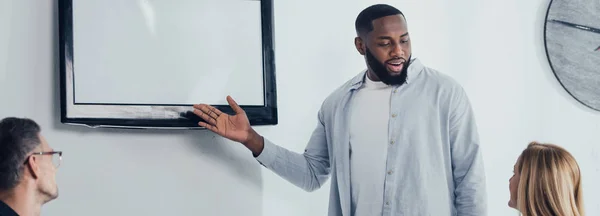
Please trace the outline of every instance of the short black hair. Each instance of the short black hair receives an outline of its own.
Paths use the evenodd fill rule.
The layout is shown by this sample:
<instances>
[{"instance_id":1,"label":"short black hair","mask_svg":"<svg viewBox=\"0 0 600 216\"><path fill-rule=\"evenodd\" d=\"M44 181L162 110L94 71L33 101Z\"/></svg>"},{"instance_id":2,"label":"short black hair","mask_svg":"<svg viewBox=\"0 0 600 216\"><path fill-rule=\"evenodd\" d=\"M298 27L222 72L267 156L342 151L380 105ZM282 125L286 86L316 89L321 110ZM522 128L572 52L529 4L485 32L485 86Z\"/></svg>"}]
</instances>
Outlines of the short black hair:
<instances>
[{"instance_id":1,"label":"short black hair","mask_svg":"<svg viewBox=\"0 0 600 216\"><path fill-rule=\"evenodd\" d=\"M39 137L40 127L36 122L30 119L24 118L8 117L0 121L0 191L5 191L13 189L19 182L23 174L23 166L28 155L33 149L40 145L41 141Z\"/></svg>"},{"instance_id":2,"label":"short black hair","mask_svg":"<svg viewBox=\"0 0 600 216\"><path fill-rule=\"evenodd\" d=\"M396 15L400 15L404 17L404 15L401 11L394 7L386 4L376 4L366 8L360 12L356 19L355 23L355 27L356 31L359 36L368 33L373 30L372 22L377 19L387 16Z\"/></svg>"}]
</instances>

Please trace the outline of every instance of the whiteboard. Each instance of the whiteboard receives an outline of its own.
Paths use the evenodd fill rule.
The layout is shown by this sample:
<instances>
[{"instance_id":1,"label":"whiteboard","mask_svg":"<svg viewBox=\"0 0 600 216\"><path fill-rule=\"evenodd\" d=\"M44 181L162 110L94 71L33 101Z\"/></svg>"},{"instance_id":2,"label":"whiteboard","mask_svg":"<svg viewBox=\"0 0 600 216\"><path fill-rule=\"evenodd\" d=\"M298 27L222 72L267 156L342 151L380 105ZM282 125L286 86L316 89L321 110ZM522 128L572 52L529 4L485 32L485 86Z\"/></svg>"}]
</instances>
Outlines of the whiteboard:
<instances>
[{"instance_id":1,"label":"whiteboard","mask_svg":"<svg viewBox=\"0 0 600 216\"><path fill-rule=\"evenodd\" d=\"M148 127L197 127L198 117L183 114L191 110L191 105L199 103L211 104L228 111L226 96L231 95L248 114L252 125L276 124L276 109L273 54L272 1L241 0L59 0L61 59L61 81L63 108L63 123L76 123L91 126Z\"/></svg>"}]
</instances>

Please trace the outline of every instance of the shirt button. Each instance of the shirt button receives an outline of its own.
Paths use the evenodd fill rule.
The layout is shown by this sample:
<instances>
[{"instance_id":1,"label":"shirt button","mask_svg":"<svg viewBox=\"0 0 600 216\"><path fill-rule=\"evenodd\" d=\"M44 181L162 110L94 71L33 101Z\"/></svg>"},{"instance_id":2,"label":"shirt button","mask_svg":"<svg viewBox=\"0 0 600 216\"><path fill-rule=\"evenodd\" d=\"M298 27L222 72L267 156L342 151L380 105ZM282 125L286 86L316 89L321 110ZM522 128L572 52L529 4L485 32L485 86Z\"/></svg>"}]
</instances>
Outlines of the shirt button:
<instances>
[{"instance_id":1,"label":"shirt button","mask_svg":"<svg viewBox=\"0 0 600 216\"><path fill-rule=\"evenodd\" d=\"M389 205L389 201L385 201L387 202L384 204Z\"/></svg>"},{"instance_id":2,"label":"shirt button","mask_svg":"<svg viewBox=\"0 0 600 216\"><path fill-rule=\"evenodd\" d=\"M392 118L393 116L394 118L398 115L396 114L392 114Z\"/></svg>"},{"instance_id":3,"label":"shirt button","mask_svg":"<svg viewBox=\"0 0 600 216\"><path fill-rule=\"evenodd\" d=\"M393 93L397 93L397 90L395 89L394 88Z\"/></svg>"},{"instance_id":4,"label":"shirt button","mask_svg":"<svg viewBox=\"0 0 600 216\"><path fill-rule=\"evenodd\" d=\"M396 141L392 140L391 139L390 144L394 144L395 142Z\"/></svg>"},{"instance_id":5,"label":"shirt button","mask_svg":"<svg viewBox=\"0 0 600 216\"><path fill-rule=\"evenodd\" d=\"M391 170L387 172L389 173L387 174L392 174L394 172Z\"/></svg>"}]
</instances>

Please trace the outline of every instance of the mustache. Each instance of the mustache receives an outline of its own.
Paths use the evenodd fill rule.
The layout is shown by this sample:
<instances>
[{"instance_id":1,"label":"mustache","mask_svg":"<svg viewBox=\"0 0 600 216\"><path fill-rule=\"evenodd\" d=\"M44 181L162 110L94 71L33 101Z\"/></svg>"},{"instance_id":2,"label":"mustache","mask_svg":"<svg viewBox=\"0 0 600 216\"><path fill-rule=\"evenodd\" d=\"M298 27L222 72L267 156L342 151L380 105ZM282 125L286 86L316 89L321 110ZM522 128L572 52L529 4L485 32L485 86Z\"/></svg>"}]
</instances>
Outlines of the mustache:
<instances>
[{"instance_id":1,"label":"mustache","mask_svg":"<svg viewBox=\"0 0 600 216\"><path fill-rule=\"evenodd\" d=\"M392 61L401 60L403 64L404 63L407 61L405 58L401 57L397 57L395 58L390 59L384 62L387 63L388 63Z\"/></svg>"}]
</instances>

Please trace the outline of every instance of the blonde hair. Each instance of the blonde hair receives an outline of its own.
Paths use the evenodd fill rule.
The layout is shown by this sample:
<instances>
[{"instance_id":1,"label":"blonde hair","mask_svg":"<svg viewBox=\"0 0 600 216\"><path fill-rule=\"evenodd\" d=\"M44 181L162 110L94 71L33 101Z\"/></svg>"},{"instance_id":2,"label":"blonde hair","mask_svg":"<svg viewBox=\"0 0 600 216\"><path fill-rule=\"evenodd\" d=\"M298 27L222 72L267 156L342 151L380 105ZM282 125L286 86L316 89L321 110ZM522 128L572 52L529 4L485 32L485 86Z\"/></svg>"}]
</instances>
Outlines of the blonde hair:
<instances>
[{"instance_id":1,"label":"blonde hair","mask_svg":"<svg viewBox=\"0 0 600 216\"><path fill-rule=\"evenodd\" d=\"M580 169L574 157L567 151L561 147L551 144L543 144L532 141L522 153L517 162L517 170L520 174L517 196L517 207L523 216L584 216Z\"/></svg>"}]
</instances>

